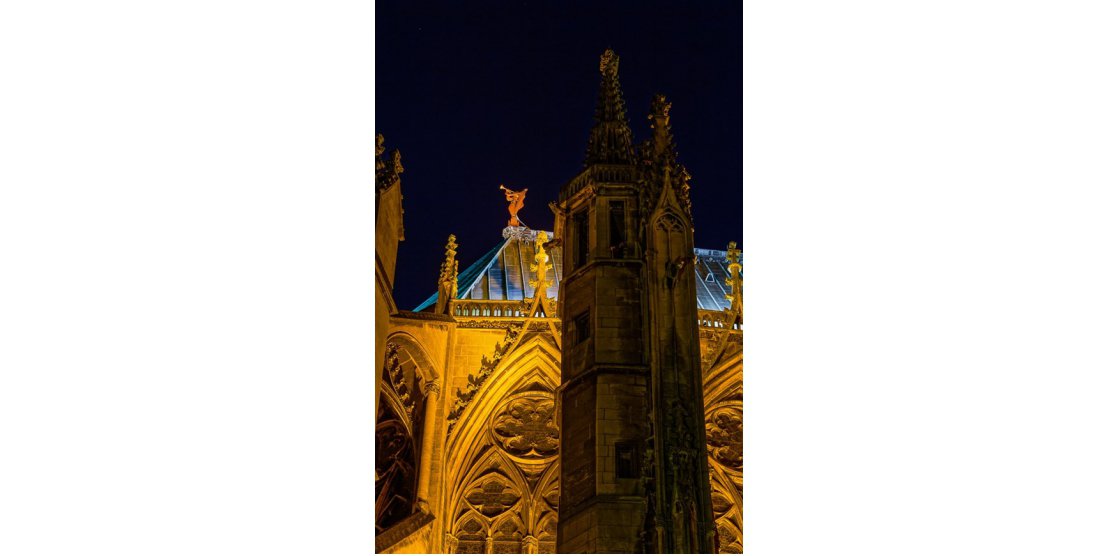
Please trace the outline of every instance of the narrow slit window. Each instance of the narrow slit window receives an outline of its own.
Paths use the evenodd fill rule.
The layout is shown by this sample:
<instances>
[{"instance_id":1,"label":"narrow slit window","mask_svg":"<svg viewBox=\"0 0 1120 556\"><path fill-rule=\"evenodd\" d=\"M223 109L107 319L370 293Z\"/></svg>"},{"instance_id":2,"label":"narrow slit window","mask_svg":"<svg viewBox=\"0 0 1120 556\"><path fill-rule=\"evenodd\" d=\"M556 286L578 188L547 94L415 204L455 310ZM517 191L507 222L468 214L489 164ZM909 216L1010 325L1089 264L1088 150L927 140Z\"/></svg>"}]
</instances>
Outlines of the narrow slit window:
<instances>
[{"instance_id":1,"label":"narrow slit window","mask_svg":"<svg viewBox=\"0 0 1120 556\"><path fill-rule=\"evenodd\" d=\"M609 201L609 246L612 258L621 258L625 256L626 243L625 224L625 203L622 201Z\"/></svg>"},{"instance_id":2,"label":"narrow slit window","mask_svg":"<svg viewBox=\"0 0 1120 556\"><path fill-rule=\"evenodd\" d=\"M589 241L588 216L587 211L582 211L574 216L573 220L573 241L575 249L574 251L573 264L575 268L581 267L587 262L589 247Z\"/></svg>"},{"instance_id":3,"label":"narrow slit window","mask_svg":"<svg viewBox=\"0 0 1120 556\"><path fill-rule=\"evenodd\" d=\"M589 339L591 335L590 318L589 311L585 311L574 317L575 337L575 344L579 344Z\"/></svg>"}]
</instances>

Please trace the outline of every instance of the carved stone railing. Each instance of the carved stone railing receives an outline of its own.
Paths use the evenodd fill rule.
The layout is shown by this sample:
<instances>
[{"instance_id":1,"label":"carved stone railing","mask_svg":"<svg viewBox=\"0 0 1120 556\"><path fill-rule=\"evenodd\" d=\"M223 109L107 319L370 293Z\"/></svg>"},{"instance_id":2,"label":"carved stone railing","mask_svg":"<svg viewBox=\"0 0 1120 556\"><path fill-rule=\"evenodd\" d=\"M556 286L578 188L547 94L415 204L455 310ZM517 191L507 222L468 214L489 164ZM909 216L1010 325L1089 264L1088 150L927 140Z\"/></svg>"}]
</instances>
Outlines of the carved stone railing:
<instances>
[{"instance_id":1,"label":"carved stone railing","mask_svg":"<svg viewBox=\"0 0 1120 556\"><path fill-rule=\"evenodd\" d=\"M701 327L710 328L728 328L734 330L741 330L742 325L735 323L726 310L718 311L712 310L698 309L698 322Z\"/></svg>"},{"instance_id":2,"label":"carved stone railing","mask_svg":"<svg viewBox=\"0 0 1120 556\"><path fill-rule=\"evenodd\" d=\"M515 318L522 318L530 316L524 313L527 308L522 300L466 300L453 300L451 306L451 313L454 317L475 319L484 318L506 319Z\"/></svg>"},{"instance_id":3,"label":"carved stone railing","mask_svg":"<svg viewBox=\"0 0 1120 556\"><path fill-rule=\"evenodd\" d=\"M573 196L591 183L632 183L637 181L638 177L633 166L616 164L596 164L584 170L562 187L560 198L565 200Z\"/></svg>"}]
</instances>

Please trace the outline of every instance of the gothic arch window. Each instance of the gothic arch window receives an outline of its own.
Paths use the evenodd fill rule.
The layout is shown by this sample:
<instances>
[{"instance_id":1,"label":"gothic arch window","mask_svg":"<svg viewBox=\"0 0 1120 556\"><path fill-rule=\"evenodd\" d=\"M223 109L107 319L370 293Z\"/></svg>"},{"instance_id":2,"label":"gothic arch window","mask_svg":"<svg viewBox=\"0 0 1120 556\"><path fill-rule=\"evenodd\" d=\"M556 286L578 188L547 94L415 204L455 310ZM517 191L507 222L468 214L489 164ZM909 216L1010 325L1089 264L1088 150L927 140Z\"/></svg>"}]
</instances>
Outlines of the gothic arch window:
<instances>
[{"instance_id":1,"label":"gothic arch window","mask_svg":"<svg viewBox=\"0 0 1120 556\"><path fill-rule=\"evenodd\" d=\"M679 232L683 230L684 226L680 220L674 216L666 215L657 220L657 226L662 230L668 232Z\"/></svg>"},{"instance_id":2,"label":"gothic arch window","mask_svg":"<svg viewBox=\"0 0 1120 556\"><path fill-rule=\"evenodd\" d=\"M375 519L377 529L380 531L393 525L409 515L415 498L415 487L417 463L415 445L410 430L402 416L398 415L390 400L383 396L379 408L378 422L376 428L376 445L377 451L375 479L376 507Z\"/></svg>"},{"instance_id":3,"label":"gothic arch window","mask_svg":"<svg viewBox=\"0 0 1120 556\"><path fill-rule=\"evenodd\" d=\"M487 553L486 540L488 536L488 530L482 519L475 516L470 516L459 524L454 535L456 546L451 547L455 553Z\"/></svg>"},{"instance_id":4,"label":"gothic arch window","mask_svg":"<svg viewBox=\"0 0 1120 556\"><path fill-rule=\"evenodd\" d=\"M382 372L379 378L379 392L375 433L376 450L375 471L375 524L377 532L388 529L413 513L415 507L418 477L426 403L424 385L435 376L430 360L422 347L407 334L393 335L387 342Z\"/></svg>"},{"instance_id":5,"label":"gothic arch window","mask_svg":"<svg viewBox=\"0 0 1120 556\"><path fill-rule=\"evenodd\" d=\"M497 554L508 553L521 553L523 547L524 527L520 522L519 518L511 515L503 519L493 528L491 536L493 540L491 553Z\"/></svg>"}]
</instances>

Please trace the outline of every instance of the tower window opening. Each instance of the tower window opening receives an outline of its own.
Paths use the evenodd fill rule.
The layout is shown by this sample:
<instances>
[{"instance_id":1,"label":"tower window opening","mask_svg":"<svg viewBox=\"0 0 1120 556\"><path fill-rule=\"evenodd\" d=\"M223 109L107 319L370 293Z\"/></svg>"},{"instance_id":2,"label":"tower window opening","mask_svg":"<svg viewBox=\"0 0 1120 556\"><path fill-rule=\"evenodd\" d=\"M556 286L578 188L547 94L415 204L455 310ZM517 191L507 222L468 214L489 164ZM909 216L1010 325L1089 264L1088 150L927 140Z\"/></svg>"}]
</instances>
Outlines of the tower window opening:
<instances>
[{"instance_id":1,"label":"tower window opening","mask_svg":"<svg viewBox=\"0 0 1120 556\"><path fill-rule=\"evenodd\" d=\"M586 210L574 215L573 240L574 245L573 264L575 268L582 267L587 261L590 241L588 225L588 215Z\"/></svg>"},{"instance_id":2,"label":"tower window opening","mask_svg":"<svg viewBox=\"0 0 1120 556\"><path fill-rule=\"evenodd\" d=\"M589 338L591 334L590 319L589 311L584 311L575 317L574 321L575 329L575 344L581 343Z\"/></svg>"},{"instance_id":3,"label":"tower window opening","mask_svg":"<svg viewBox=\"0 0 1120 556\"><path fill-rule=\"evenodd\" d=\"M632 479L639 478L640 472L640 468L636 448L633 443L627 442L617 442L615 445L615 472L616 478L625 479Z\"/></svg>"},{"instance_id":4,"label":"tower window opening","mask_svg":"<svg viewBox=\"0 0 1120 556\"><path fill-rule=\"evenodd\" d=\"M625 205L623 201L609 201L609 238L608 243L612 258L623 258L626 254L625 213L624 209Z\"/></svg>"}]
</instances>

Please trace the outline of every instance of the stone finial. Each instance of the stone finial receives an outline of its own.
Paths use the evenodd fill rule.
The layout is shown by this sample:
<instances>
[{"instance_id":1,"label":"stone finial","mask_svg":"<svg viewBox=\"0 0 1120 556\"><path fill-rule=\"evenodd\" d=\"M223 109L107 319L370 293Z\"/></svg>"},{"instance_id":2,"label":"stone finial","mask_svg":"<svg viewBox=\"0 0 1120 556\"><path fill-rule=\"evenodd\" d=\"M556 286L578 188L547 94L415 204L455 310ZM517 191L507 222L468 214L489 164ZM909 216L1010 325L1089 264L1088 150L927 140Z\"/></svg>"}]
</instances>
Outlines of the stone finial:
<instances>
[{"instance_id":1,"label":"stone finial","mask_svg":"<svg viewBox=\"0 0 1120 556\"><path fill-rule=\"evenodd\" d=\"M632 135L627 118L618 73L618 56L608 48L600 58L600 71L602 75L595 110L593 123L584 160L584 168L597 164L634 164L634 157Z\"/></svg>"},{"instance_id":2,"label":"stone finial","mask_svg":"<svg viewBox=\"0 0 1120 556\"><path fill-rule=\"evenodd\" d=\"M607 76L616 76L618 73L619 58L615 52L609 48L601 55L599 68L602 75Z\"/></svg>"},{"instance_id":3,"label":"stone finial","mask_svg":"<svg viewBox=\"0 0 1120 556\"><path fill-rule=\"evenodd\" d=\"M545 248L544 244L549 241L548 234L542 230L536 236L535 247L534 263L530 265L530 270L535 272L535 279L529 281L530 286L534 287L534 297L543 296L548 287L553 284L547 278L547 271L553 267L549 262L549 257Z\"/></svg>"},{"instance_id":4,"label":"stone finial","mask_svg":"<svg viewBox=\"0 0 1120 556\"><path fill-rule=\"evenodd\" d=\"M728 262L729 277L725 279L725 284L730 287L731 293L725 296L731 303L729 310L736 319L741 319L742 315L742 266L740 263L741 250L736 248L737 243L733 241L728 244L726 259Z\"/></svg>"},{"instance_id":5,"label":"stone finial","mask_svg":"<svg viewBox=\"0 0 1120 556\"><path fill-rule=\"evenodd\" d=\"M651 104L651 110L648 119L653 119L657 116L668 118L671 105L667 98L664 94L656 94Z\"/></svg>"},{"instance_id":6,"label":"stone finial","mask_svg":"<svg viewBox=\"0 0 1120 556\"><path fill-rule=\"evenodd\" d=\"M441 266L438 288L438 294L435 312L439 314L450 314L451 301L457 298L458 280L458 269L456 235L450 234L445 249L445 259Z\"/></svg>"}]
</instances>

